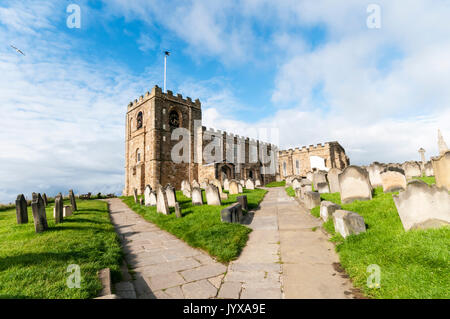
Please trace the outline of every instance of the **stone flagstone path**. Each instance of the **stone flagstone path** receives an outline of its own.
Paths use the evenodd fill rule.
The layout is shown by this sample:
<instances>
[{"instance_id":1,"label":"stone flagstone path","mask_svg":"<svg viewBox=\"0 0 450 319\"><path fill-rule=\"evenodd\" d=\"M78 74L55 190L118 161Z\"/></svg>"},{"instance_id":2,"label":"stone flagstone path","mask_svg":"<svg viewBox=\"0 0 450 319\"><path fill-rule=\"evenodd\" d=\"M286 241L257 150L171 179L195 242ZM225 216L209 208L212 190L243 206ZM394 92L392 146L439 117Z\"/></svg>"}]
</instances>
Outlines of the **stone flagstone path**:
<instances>
[{"instance_id":1,"label":"stone flagstone path","mask_svg":"<svg viewBox=\"0 0 450 319\"><path fill-rule=\"evenodd\" d=\"M285 298L354 298L352 283L345 274L340 272L338 256L334 250L334 246L320 229L311 230L321 225L321 221L313 217L296 201L287 195L284 188L270 188L258 210L247 215L245 224L252 229L246 246L237 260L231 262L227 267L217 262L207 254L189 246L181 240L146 221L117 198L108 200L112 221L121 239L126 261L134 273L133 279L130 277L115 285L117 296L124 298L214 298L241 299L266 298L274 299Z\"/></svg>"}]
</instances>

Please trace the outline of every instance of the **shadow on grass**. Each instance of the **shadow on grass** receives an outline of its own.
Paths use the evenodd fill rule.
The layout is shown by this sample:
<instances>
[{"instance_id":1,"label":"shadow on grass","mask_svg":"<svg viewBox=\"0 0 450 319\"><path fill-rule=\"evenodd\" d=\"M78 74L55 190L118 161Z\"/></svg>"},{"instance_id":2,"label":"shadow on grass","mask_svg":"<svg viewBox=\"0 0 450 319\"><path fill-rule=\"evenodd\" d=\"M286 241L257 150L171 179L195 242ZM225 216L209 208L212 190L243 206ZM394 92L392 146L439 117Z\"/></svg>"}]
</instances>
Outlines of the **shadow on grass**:
<instances>
[{"instance_id":1,"label":"shadow on grass","mask_svg":"<svg viewBox=\"0 0 450 319\"><path fill-rule=\"evenodd\" d=\"M109 224L109 221L101 221L84 218L65 218L64 220L63 218L63 223L84 223L101 224Z\"/></svg>"},{"instance_id":2,"label":"shadow on grass","mask_svg":"<svg viewBox=\"0 0 450 319\"><path fill-rule=\"evenodd\" d=\"M56 260L61 261L77 260L88 259L89 255L85 253L78 251L69 251L56 253L51 252L33 253L29 253L18 255L13 256L9 256L5 258L0 258L0 271L2 271L15 266L25 267L33 265L47 264L49 260L56 261Z\"/></svg>"}]
</instances>

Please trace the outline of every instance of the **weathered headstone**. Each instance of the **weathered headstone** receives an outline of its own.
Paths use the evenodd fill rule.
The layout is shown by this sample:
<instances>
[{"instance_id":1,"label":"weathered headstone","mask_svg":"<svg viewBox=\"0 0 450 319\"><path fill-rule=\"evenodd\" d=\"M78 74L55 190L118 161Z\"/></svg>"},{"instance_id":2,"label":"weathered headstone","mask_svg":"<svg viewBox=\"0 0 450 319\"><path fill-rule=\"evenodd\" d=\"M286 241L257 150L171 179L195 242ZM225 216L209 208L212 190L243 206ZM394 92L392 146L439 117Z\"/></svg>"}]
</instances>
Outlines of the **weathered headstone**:
<instances>
[{"instance_id":1,"label":"weathered headstone","mask_svg":"<svg viewBox=\"0 0 450 319\"><path fill-rule=\"evenodd\" d=\"M175 202L175 214L177 218L182 218L182 215L180 206L178 202Z\"/></svg>"},{"instance_id":2,"label":"weathered headstone","mask_svg":"<svg viewBox=\"0 0 450 319\"><path fill-rule=\"evenodd\" d=\"M175 207L176 199L176 195L175 188L169 184L168 184L165 189L165 192L166 194L169 207Z\"/></svg>"},{"instance_id":3,"label":"weathered headstone","mask_svg":"<svg viewBox=\"0 0 450 319\"><path fill-rule=\"evenodd\" d=\"M144 190L144 202L145 206L151 206L150 203L150 194L152 191L152 189L150 185L146 185L145 189Z\"/></svg>"},{"instance_id":4,"label":"weathered headstone","mask_svg":"<svg viewBox=\"0 0 450 319\"><path fill-rule=\"evenodd\" d=\"M45 208L48 204L48 201L47 197L45 193L44 192L42 196L44 203Z\"/></svg>"},{"instance_id":5,"label":"weathered headstone","mask_svg":"<svg viewBox=\"0 0 450 319\"><path fill-rule=\"evenodd\" d=\"M69 198L71 203L72 209L73 212L77 211L76 199L72 189L70 190L69 191Z\"/></svg>"},{"instance_id":6,"label":"weathered headstone","mask_svg":"<svg viewBox=\"0 0 450 319\"><path fill-rule=\"evenodd\" d=\"M428 220L429 224L446 225L450 223L450 195L446 189L435 185L429 186L424 182L420 180L412 180L407 185L406 191L402 191L397 195L393 195L393 199L400 217L403 226L406 231L412 228L425 228ZM429 221L434 221L431 224Z\"/></svg>"},{"instance_id":7,"label":"weathered headstone","mask_svg":"<svg viewBox=\"0 0 450 319\"><path fill-rule=\"evenodd\" d=\"M316 190L321 194L326 193L330 193L330 192L329 188L328 183L324 182L323 183L319 183L316 185L317 189Z\"/></svg>"},{"instance_id":8,"label":"weathered headstone","mask_svg":"<svg viewBox=\"0 0 450 319\"><path fill-rule=\"evenodd\" d=\"M248 203L247 196L245 195L241 195L243 196L239 196L236 198L237 200L241 205L242 209L248 211Z\"/></svg>"},{"instance_id":9,"label":"weathered headstone","mask_svg":"<svg viewBox=\"0 0 450 319\"><path fill-rule=\"evenodd\" d=\"M243 220L243 216L241 204L239 203L235 203L225 208L221 211L221 220L222 222L233 223L239 223Z\"/></svg>"},{"instance_id":10,"label":"weathered headstone","mask_svg":"<svg viewBox=\"0 0 450 319\"><path fill-rule=\"evenodd\" d=\"M211 184L210 184L206 187L205 191L207 203L209 205L221 205L220 194L218 189L215 185Z\"/></svg>"},{"instance_id":11,"label":"weathered headstone","mask_svg":"<svg viewBox=\"0 0 450 319\"><path fill-rule=\"evenodd\" d=\"M381 177L383 189L384 192L393 192L406 189L406 185L407 183L405 175L403 170L395 167L387 167L382 171L380 175Z\"/></svg>"},{"instance_id":12,"label":"weathered headstone","mask_svg":"<svg viewBox=\"0 0 450 319\"><path fill-rule=\"evenodd\" d=\"M243 193L243 187L241 183L239 183L238 186L238 191L239 193Z\"/></svg>"},{"instance_id":13,"label":"weathered headstone","mask_svg":"<svg viewBox=\"0 0 450 319\"><path fill-rule=\"evenodd\" d=\"M255 183L255 187L260 187L261 185L261 181L258 179L256 179Z\"/></svg>"},{"instance_id":14,"label":"weathered headstone","mask_svg":"<svg viewBox=\"0 0 450 319\"><path fill-rule=\"evenodd\" d=\"M308 192L312 192L312 185L310 184L303 184L301 187L301 197L299 198L304 199L305 197L305 193Z\"/></svg>"},{"instance_id":15,"label":"weathered headstone","mask_svg":"<svg viewBox=\"0 0 450 319\"><path fill-rule=\"evenodd\" d=\"M133 191L134 201L137 205L138 203L138 196L137 189L135 188L133 188Z\"/></svg>"},{"instance_id":16,"label":"weathered headstone","mask_svg":"<svg viewBox=\"0 0 450 319\"><path fill-rule=\"evenodd\" d=\"M225 179L223 183L223 186L224 190L228 191L229 189L229 180L227 179Z\"/></svg>"},{"instance_id":17,"label":"weathered headstone","mask_svg":"<svg viewBox=\"0 0 450 319\"><path fill-rule=\"evenodd\" d=\"M449 192L450 190L450 151L448 151L438 157L432 158L432 162L434 174L436 181L436 186L441 187L445 187Z\"/></svg>"},{"instance_id":18,"label":"weathered headstone","mask_svg":"<svg viewBox=\"0 0 450 319\"><path fill-rule=\"evenodd\" d=\"M338 175L342 173L342 172L340 169L336 168L331 168L328 172L327 174L327 178L329 183L330 193L336 193L340 192Z\"/></svg>"},{"instance_id":19,"label":"weathered headstone","mask_svg":"<svg viewBox=\"0 0 450 319\"><path fill-rule=\"evenodd\" d=\"M43 200L40 194L37 194L33 193L33 197L31 205L33 216L35 228L35 232L38 233L42 232L48 229L48 225L46 215L46 213Z\"/></svg>"},{"instance_id":20,"label":"weathered headstone","mask_svg":"<svg viewBox=\"0 0 450 319\"><path fill-rule=\"evenodd\" d=\"M223 191L222 188L222 183L219 181L221 180L215 179L211 181L211 184L215 185L218 188L220 197L222 198Z\"/></svg>"},{"instance_id":21,"label":"weathered headstone","mask_svg":"<svg viewBox=\"0 0 450 319\"><path fill-rule=\"evenodd\" d=\"M320 183L327 183L326 173L328 172L322 171L317 171L313 173L313 180L314 188L317 188L317 185Z\"/></svg>"},{"instance_id":22,"label":"weathered headstone","mask_svg":"<svg viewBox=\"0 0 450 319\"><path fill-rule=\"evenodd\" d=\"M72 215L72 210L71 206L69 206L65 205L64 207L63 205L63 215L64 219L66 217L68 217Z\"/></svg>"},{"instance_id":23,"label":"weathered headstone","mask_svg":"<svg viewBox=\"0 0 450 319\"><path fill-rule=\"evenodd\" d=\"M62 222L64 217L64 213L63 209L64 205L63 201L63 197L61 193L59 193L55 198L54 209L54 213L55 223L57 224Z\"/></svg>"},{"instance_id":24,"label":"weathered headstone","mask_svg":"<svg viewBox=\"0 0 450 319\"><path fill-rule=\"evenodd\" d=\"M231 180L229 183L229 194L231 195L238 194L239 192L238 182L235 180Z\"/></svg>"},{"instance_id":25,"label":"weathered headstone","mask_svg":"<svg viewBox=\"0 0 450 319\"><path fill-rule=\"evenodd\" d=\"M343 210L336 210L333 215L333 218L335 231L342 235L345 238L350 235L354 234L356 235L366 231L365 223L364 218L357 213Z\"/></svg>"},{"instance_id":26,"label":"weathered headstone","mask_svg":"<svg viewBox=\"0 0 450 319\"><path fill-rule=\"evenodd\" d=\"M407 180L411 180L414 177L420 177L421 175L421 171L420 166L417 162L413 161L409 161L411 162L406 162L402 165L403 171L404 169L405 175Z\"/></svg>"},{"instance_id":27,"label":"weathered headstone","mask_svg":"<svg viewBox=\"0 0 450 319\"><path fill-rule=\"evenodd\" d=\"M156 192L152 190L150 193L149 198L149 205L147 206L156 206L157 204L157 196Z\"/></svg>"},{"instance_id":28,"label":"weathered headstone","mask_svg":"<svg viewBox=\"0 0 450 319\"><path fill-rule=\"evenodd\" d=\"M163 187L160 185L158 185L157 190L157 212L160 213L167 215L171 214L170 213L170 209L169 209L167 197Z\"/></svg>"},{"instance_id":29,"label":"weathered headstone","mask_svg":"<svg viewBox=\"0 0 450 319\"><path fill-rule=\"evenodd\" d=\"M19 224L23 224L28 223L28 219L27 202L23 194L19 194L21 195L18 195L15 203L16 205L16 213L17 223Z\"/></svg>"},{"instance_id":30,"label":"weathered headstone","mask_svg":"<svg viewBox=\"0 0 450 319\"><path fill-rule=\"evenodd\" d=\"M367 169L368 173L370 182L373 188L377 187L382 186L381 173L384 169L383 165L377 162L375 162L368 166Z\"/></svg>"},{"instance_id":31,"label":"weathered headstone","mask_svg":"<svg viewBox=\"0 0 450 319\"><path fill-rule=\"evenodd\" d=\"M292 181L292 187L295 191L296 188L300 188L301 186L301 181L299 179L295 178Z\"/></svg>"},{"instance_id":32,"label":"weathered headstone","mask_svg":"<svg viewBox=\"0 0 450 319\"><path fill-rule=\"evenodd\" d=\"M238 182L243 186L245 185L245 180L242 179Z\"/></svg>"},{"instance_id":33,"label":"weathered headstone","mask_svg":"<svg viewBox=\"0 0 450 319\"><path fill-rule=\"evenodd\" d=\"M364 169L357 166L350 165L346 167L342 173L338 176L340 188L341 203L345 204L353 202L355 200L372 200L372 188L369 179L368 172Z\"/></svg>"},{"instance_id":34,"label":"weathered headstone","mask_svg":"<svg viewBox=\"0 0 450 319\"><path fill-rule=\"evenodd\" d=\"M320 206L320 194L317 192L308 191L303 194L303 197L304 195L303 202L304 204L307 209L311 209L315 207Z\"/></svg>"},{"instance_id":35,"label":"weathered headstone","mask_svg":"<svg viewBox=\"0 0 450 319\"><path fill-rule=\"evenodd\" d=\"M198 187L194 187L192 190L192 205L203 205L203 203L202 190Z\"/></svg>"},{"instance_id":36,"label":"weathered headstone","mask_svg":"<svg viewBox=\"0 0 450 319\"><path fill-rule=\"evenodd\" d=\"M253 181L254 180L248 179L247 180L245 183L245 188L250 190L254 190L255 189L255 185Z\"/></svg>"},{"instance_id":37,"label":"weathered headstone","mask_svg":"<svg viewBox=\"0 0 450 319\"><path fill-rule=\"evenodd\" d=\"M332 202L328 201L322 201L320 205L320 217L326 222L330 217L331 219L333 215L336 210L340 210L341 208L341 206Z\"/></svg>"}]
</instances>

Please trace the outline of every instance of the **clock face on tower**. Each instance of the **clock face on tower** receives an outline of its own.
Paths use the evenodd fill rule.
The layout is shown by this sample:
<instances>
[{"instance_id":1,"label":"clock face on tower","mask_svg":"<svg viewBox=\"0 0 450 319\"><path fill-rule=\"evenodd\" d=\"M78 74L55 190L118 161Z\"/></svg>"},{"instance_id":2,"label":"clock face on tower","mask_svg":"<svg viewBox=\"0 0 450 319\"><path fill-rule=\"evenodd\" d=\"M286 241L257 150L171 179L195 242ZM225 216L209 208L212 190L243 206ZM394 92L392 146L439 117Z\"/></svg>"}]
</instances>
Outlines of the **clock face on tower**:
<instances>
[{"instance_id":1,"label":"clock face on tower","mask_svg":"<svg viewBox=\"0 0 450 319\"><path fill-rule=\"evenodd\" d=\"M178 128L180 125L179 116L178 112L174 111L171 111L169 115L169 124L172 130L173 129Z\"/></svg>"}]
</instances>

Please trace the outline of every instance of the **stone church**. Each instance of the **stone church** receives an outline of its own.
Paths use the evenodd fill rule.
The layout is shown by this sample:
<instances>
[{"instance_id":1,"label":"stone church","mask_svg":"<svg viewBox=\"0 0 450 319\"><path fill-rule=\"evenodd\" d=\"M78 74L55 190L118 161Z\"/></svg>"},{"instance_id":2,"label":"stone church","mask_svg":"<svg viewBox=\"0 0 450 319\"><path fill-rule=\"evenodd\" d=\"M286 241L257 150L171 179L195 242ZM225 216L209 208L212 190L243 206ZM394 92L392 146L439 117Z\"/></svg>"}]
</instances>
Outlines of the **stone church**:
<instances>
[{"instance_id":1,"label":"stone church","mask_svg":"<svg viewBox=\"0 0 450 319\"><path fill-rule=\"evenodd\" d=\"M344 150L337 142L325 143L326 145L279 152L276 145L216 130L208 129L201 125L202 117L201 104L199 100L192 101L189 97L183 98L181 94L174 95L171 91L164 92L156 85L152 90L129 104L126 116L125 155L125 187L122 195L131 195L135 187L142 194L147 184L154 188L159 184L164 185L169 184L180 190L182 180L202 182L206 180L218 179L222 181L226 178L231 179L260 179L262 184L282 179L290 175L301 175L314 168L321 169L335 167L342 168L349 164ZM315 162L311 159L323 159Z\"/></svg>"}]
</instances>

